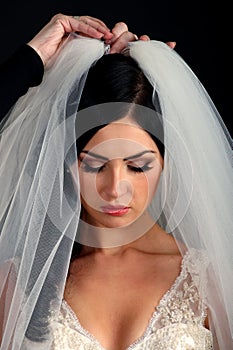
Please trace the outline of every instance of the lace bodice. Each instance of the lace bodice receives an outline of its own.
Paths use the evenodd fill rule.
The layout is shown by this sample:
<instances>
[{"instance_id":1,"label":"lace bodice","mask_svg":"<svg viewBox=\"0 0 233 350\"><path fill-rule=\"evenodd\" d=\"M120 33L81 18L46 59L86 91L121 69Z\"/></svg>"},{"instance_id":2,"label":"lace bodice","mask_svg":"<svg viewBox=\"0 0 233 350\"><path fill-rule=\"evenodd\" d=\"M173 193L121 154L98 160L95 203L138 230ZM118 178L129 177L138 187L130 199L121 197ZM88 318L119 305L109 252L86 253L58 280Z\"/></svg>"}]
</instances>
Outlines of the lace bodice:
<instances>
[{"instance_id":1,"label":"lace bodice","mask_svg":"<svg viewBox=\"0 0 233 350\"><path fill-rule=\"evenodd\" d=\"M203 254L198 251L193 249L186 253L182 262L181 272L170 289L161 299L152 316L143 335L125 350L161 350L208 350L213 349L211 332L204 327L204 322L206 315L206 309L205 304L200 295L200 278L207 263ZM78 318L67 303L63 301L59 317L52 325L54 337L53 350L105 350L96 338L80 325Z\"/></svg>"}]
</instances>

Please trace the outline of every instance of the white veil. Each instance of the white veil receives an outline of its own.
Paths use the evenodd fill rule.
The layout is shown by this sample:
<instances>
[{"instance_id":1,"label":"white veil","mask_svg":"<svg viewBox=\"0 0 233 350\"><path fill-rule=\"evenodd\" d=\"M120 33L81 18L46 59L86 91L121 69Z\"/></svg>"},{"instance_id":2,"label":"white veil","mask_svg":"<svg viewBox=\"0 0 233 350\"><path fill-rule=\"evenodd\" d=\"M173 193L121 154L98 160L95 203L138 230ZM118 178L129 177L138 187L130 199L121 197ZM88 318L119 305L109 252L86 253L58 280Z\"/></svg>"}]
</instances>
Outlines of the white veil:
<instances>
[{"instance_id":1,"label":"white veil","mask_svg":"<svg viewBox=\"0 0 233 350\"><path fill-rule=\"evenodd\" d=\"M79 222L80 206L79 197L73 189L74 184L67 170L77 158L75 143L76 114L86 75L90 66L105 53L105 44L97 39L82 38L71 35L62 48L58 56L45 73L43 81L40 86L30 89L26 95L20 98L1 125L0 140L0 176L1 180L0 195L0 282L0 334L2 338L1 350L50 349L51 340L49 322L58 313L61 303L73 245ZM178 54L163 43L155 41L146 42L138 41L129 44L129 55L137 61L157 92L163 118L165 153L164 170L156 198L150 209L155 213L162 206L164 228L176 238L182 253L184 244L188 249L193 247L204 250L210 263L208 273L202 282L208 292L203 296L210 310L210 326L221 349L233 350L233 301L231 294L233 287L233 225L232 214L233 204L232 145L230 136L225 127L209 96L197 78ZM76 173L76 185L78 189L78 177Z\"/></svg>"},{"instance_id":2,"label":"white veil","mask_svg":"<svg viewBox=\"0 0 233 350\"><path fill-rule=\"evenodd\" d=\"M45 73L42 85L32 89L16 103L9 116L2 127L0 143L0 169L1 185L0 220L1 226L0 249L0 271L1 279L0 288L3 329L2 349L50 349L49 322L48 317L54 317L60 306L73 243L76 233L79 220L80 204L77 196L73 190L73 185L67 170L76 158L75 139L75 118L80 95L88 68L100 57L104 54L104 44L98 40L84 39L74 40L75 36L71 36L62 49L57 59Z\"/></svg>"},{"instance_id":3,"label":"white veil","mask_svg":"<svg viewBox=\"0 0 233 350\"><path fill-rule=\"evenodd\" d=\"M159 97L164 128L165 161L163 179L160 190L164 216L166 221L164 229L174 235L182 252L183 243L188 248L193 247L204 250L208 257L210 264L208 275L204 275L203 286L206 284L205 290L206 296L203 295L211 313L209 317L212 331L216 333L218 344L221 349L233 349L233 300L231 296L233 285L233 221L232 217L233 205L232 139L208 94L196 76L177 53L171 50L163 43L152 41L148 46L144 42L130 45L130 55L138 62L157 92Z\"/></svg>"}]
</instances>

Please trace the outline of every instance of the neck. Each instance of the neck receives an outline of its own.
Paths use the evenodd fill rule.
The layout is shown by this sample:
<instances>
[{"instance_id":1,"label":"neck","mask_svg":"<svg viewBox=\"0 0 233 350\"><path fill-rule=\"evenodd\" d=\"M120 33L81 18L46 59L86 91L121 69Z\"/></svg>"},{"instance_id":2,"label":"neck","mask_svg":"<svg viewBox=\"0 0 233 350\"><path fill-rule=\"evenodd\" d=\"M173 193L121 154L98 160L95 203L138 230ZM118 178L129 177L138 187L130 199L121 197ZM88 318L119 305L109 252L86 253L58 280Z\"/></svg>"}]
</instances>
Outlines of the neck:
<instances>
[{"instance_id":1,"label":"neck","mask_svg":"<svg viewBox=\"0 0 233 350\"><path fill-rule=\"evenodd\" d=\"M106 227L98 227L91 225L84 221L80 220L77 238L79 243L80 243L84 246L92 247L98 249L105 249L106 252L110 252L112 248L116 251L120 251L122 247L131 245L141 237L153 227L155 223L154 219L151 216L148 212L145 212L135 221L131 224L127 226L110 228Z\"/></svg>"},{"instance_id":2,"label":"neck","mask_svg":"<svg viewBox=\"0 0 233 350\"><path fill-rule=\"evenodd\" d=\"M129 242L110 247L102 246L95 247L88 245L82 245L82 250L81 255L84 255L93 254L97 256L110 257L122 256L125 253L129 251L134 251L149 252L151 248L151 244L153 240L154 244L156 242L155 238L155 234L158 237L157 233L161 232L161 229L159 225L155 223L153 223L153 224L149 229L149 230L135 239Z\"/></svg>"}]
</instances>

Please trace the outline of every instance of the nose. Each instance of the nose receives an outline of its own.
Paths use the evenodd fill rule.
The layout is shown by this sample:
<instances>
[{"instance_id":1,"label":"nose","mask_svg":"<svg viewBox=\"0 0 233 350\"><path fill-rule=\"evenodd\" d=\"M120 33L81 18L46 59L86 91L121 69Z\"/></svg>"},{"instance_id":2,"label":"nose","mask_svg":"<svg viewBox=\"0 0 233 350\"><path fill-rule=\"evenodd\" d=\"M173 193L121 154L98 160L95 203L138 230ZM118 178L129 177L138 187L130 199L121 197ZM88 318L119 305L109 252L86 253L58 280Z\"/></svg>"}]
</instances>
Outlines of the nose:
<instances>
[{"instance_id":1,"label":"nose","mask_svg":"<svg viewBox=\"0 0 233 350\"><path fill-rule=\"evenodd\" d=\"M129 197L129 193L131 193L131 187L129 181L127 180L127 176L123 166L120 162L114 161L108 163L107 169L104 175L101 180L101 184L99 193L104 200L108 201L112 201L116 199L125 197Z\"/></svg>"}]
</instances>

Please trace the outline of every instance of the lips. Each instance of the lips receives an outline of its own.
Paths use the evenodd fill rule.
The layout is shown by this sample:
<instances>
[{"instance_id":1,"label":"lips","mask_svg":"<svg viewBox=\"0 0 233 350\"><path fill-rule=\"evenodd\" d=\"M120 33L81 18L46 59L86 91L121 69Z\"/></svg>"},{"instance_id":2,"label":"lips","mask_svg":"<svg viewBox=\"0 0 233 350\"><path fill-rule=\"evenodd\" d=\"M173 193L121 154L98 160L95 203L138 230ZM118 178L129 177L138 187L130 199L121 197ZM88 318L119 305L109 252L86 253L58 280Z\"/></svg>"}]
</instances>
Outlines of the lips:
<instances>
[{"instance_id":1,"label":"lips","mask_svg":"<svg viewBox=\"0 0 233 350\"><path fill-rule=\"evenodd\" d=\"M101 208L103 212L109 215L116 216L121 216L127 214L130 208L129 207L121 206L105 206Z\"/></svg>"}]
</instances>

